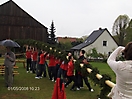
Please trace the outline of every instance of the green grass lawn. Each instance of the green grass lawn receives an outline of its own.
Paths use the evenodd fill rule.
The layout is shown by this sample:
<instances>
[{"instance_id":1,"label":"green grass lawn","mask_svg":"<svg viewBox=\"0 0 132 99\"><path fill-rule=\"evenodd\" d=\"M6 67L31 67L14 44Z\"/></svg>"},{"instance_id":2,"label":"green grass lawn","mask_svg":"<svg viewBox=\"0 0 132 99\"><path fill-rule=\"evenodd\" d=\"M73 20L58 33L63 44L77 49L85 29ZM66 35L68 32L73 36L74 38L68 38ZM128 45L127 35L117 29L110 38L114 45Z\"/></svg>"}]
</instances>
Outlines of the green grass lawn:
<instances>
[{"instance_id":1,"label":"green grass lawn","mask_svg":"<svg viewBox=\"0 0 132 99\"><path fill-rule=\"evenodd\" d=\"M17 66L19 66L19 68L18 70L20 74L14 76L14 87L19 88L26 87L24 88L28 88L31 90L23 90L19 91L15 90L9 90L5 87L4 83L4 79L2 75L0 75L0 87L1 85L0 92L0 99L51 99L54 86L55 83L49 80L48 77L40 79L35 79L35 76L37 75L30 73L26 73L26 69L24 68L22 63L17 63ZM92 87L95 91L93 92L89 92L85 84L84 83L84 88L79 91L70 91L70 88L72 84L70 84L68 88L65 89L67 99L97 99L97 95L100 93L100 89L98 85L95 86L94 83L89 80L90 83ZM91 63L94 67L98 67L100 74L107 74L111 75L113 81L115 81L115 76L111 69L109 67L106 63L101 63L91 62ZM33 87L34 89L34 90L32 89Z\"/></svg>"},{"instance_id":2,"label":"green grass lawn","mask_svg":"<svg viewBox=\"0 0 132 99\"><path fill-rule=\"evenodd\" d=\"M89 62L91 63L93 67L97 67L100 72L101 76L102 74L106 74L110 75L111 79L112 77L112 82L116 83L115 82L115 75L113 71L111 69L107 64L108 63L98 62Z\"/></svg>"}]
</instances>

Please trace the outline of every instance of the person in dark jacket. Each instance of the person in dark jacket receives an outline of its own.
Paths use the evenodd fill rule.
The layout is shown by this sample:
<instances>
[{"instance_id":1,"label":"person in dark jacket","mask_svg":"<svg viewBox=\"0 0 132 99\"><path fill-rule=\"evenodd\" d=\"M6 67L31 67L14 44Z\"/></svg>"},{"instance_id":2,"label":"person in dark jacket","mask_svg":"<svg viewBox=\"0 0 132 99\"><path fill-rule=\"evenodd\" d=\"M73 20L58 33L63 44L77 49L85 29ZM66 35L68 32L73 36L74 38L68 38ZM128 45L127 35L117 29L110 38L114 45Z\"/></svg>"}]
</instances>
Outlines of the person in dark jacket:
<instances>
[{"instance_id":1,"label":"person in dark jacket","mask_svg":"<svg viewBox=\"0 0 132 99\"><path fill-rule=\"evenodd\" d=\"M79 76L78 74L78 79L81 79L82 79L83 82L83 79L85 83L89 91L93 92L94 91L91 87L90 82L89 84L88 79L86 75L82 75L82 74L81 72ZM89 64L89 63L85 57L82 62L84 64ZM80 86L82 82L81 81L81 80L79 80L78 83Z\"/></svg>"},{"instance_id":2,"label":"person in dark jacket","mask_svg":"<svg viewBox=\"0 0 132 99\"><path fill-rule=\"evenodd\" d=\"M79 88L83 88L83 82L82 75L80 74L81 73L76 70L75 72L75 76L78 82L79 86ZM85 52L86 51L82 50L80 51L80 55L78 59L79 61L83 62L83 59L85 59L85 55L84 57Z\"/></svg>"}]
</instances>

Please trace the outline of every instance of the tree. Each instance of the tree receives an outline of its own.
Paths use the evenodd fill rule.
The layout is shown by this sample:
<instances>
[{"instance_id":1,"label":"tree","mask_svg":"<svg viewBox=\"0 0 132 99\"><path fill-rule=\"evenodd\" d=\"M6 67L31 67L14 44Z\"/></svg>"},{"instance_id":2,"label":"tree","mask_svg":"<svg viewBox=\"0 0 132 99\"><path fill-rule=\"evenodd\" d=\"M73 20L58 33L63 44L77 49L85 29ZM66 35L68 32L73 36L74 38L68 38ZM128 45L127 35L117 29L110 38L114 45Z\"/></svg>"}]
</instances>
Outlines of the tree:
<instances>
[{"instance_id":1,"label":"tree","mask_svg":"<svg viewBox=\"0 0 132 99\"><path fill-rule=\"evenodd\" d=\"M82 43L82 41L75 41L71 42L72 47L76 46Z\"/></svg>"},{"instance_id":2,"label":"tree","mask_svg":"<svg viewBox=\"0 0 132 99\"><path fill-rule=\"evenodd\" d=\"M56 43L56 39L55 36L56 38L55 34L56 30L55 32L56 28L55 30L54 22L52 21L49 33L49 35L48 40L49 38L48 42L51 44L55 44Z\"/></svg>"},{"instance_id":3,"label":"tree","mask_svg":"<svg viewBox=\"0 0 132 99\"><path fill-rule=\"evenodd\" d=\"M125 43L126 44L131 41L132 41L132 18L131 21L130 20L129 25L126 30L127 34L126 36Z\"/></svg>"},{"instance_id":4,"label":"tree","mask_svg":"<svg viewBox=\"0 0 132 99\"><path fill-rule=\"evenodd\" d=\"M124 44L124 40L126 36L127 32L126 31L127 26L128 27L130 19L127 15L119 15L115 21L113 25L112 31L113 35L116 35L117 37L117 41L119 45L123 45Z\"/></svg>"},{"instance_id":5,"label":"tree","mask_svg":"<svg viewBox=\"0 0 132 99\"><path fill-rule=\"evenodd\" d=\"M88 37L87 35L83 36L82 35L82 39L85 41Z\"/></svg>"},{"instance_id":6,"label":"tree","mask_svg":"<svg viewBox=\"0 0 132 99\"><path fill-rule=\"evenodd\" d=\"M98 58L98 54L96 48L93 48L92 51L91 56L94 58Z\"/></svg>"}]
</instances>

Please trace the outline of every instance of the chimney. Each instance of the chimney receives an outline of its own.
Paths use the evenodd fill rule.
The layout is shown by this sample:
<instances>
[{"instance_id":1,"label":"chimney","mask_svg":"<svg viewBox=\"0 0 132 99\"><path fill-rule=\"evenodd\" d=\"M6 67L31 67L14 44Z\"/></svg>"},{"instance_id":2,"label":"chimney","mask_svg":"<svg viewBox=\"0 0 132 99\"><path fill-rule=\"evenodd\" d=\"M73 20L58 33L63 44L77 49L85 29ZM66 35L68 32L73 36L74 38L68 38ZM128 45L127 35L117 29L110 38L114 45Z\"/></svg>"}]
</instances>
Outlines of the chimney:
<instances>
[{"instance_id":1,"label":"chimney","mask_svg":"<svg viewBox=\"0 0 132 99\"><path fill-rule=\"evenodd\" d=\"M102 30L101 26L99 29L100 30Z\"/></svg>"}]
</instances>

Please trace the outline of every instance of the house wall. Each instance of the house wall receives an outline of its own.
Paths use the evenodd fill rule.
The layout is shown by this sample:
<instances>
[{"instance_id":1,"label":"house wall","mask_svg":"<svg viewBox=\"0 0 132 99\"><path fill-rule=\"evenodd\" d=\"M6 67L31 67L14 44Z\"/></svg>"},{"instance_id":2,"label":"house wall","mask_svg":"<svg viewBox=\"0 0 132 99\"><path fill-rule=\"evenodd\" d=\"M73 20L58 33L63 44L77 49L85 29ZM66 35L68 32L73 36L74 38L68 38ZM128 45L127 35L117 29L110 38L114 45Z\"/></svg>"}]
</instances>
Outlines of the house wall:
<instances>
[{"instance_id":1,"label":"house wall","mask_svg":"<svg viewBox=\"0 0 132 99\"><path fill-rule=\"evenodd\" d=\"M78 59L79 57L79 51L77 49L75 52L74 50L74 54Z\"/></svg>"},{"instance_id":2,"label":"house wall","mask_svg":"<svg viewBox=\"0 0 132 99\"><path fill-rule=\"evenodd\" d=\"M107 54L108 56L109 52L112 52L116 47L117 49L118 45L116 43L107 31L105 29L104 33L102 33L94 43L82 49L86 51L86 52L90 52L91 49L96 48L97 52L100 53L105 54L103 55ZM103 46L103 41L107 41L107 46Z\"/></svg>"}]
</instances>

